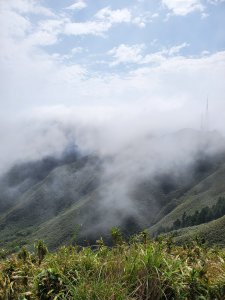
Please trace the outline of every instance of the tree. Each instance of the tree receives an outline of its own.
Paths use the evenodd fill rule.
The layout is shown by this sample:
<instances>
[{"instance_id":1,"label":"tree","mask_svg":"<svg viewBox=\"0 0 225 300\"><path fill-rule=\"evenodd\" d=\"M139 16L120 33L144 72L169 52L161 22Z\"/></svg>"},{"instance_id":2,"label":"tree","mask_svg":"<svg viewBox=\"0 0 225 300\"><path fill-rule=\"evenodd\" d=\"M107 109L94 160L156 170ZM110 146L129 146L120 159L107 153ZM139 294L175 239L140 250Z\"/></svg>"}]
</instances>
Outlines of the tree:
<instances>
[{"instance_id":1,"label":"tree","mask_svg":"<svg viewBox=\"0 0 225 300\"><path fill-rule=\"evenodd\" d=\"M39 240L35 245L35 249L36 249L39 263L39 266L43 260L45 256L48 252L47 246L45 244L42 240Z\"/></svg>"},{"instance_id":2,"label":"tree","mask_svg":"<svg viewBox=\"0 0 225 300\"><path fill-rule=\"evenodd\" d=\"M176 219L178 220L174 221L173 226L174 229L179 229L181 227L181 223L180 219Z\"/></svg>"}]
</instances>

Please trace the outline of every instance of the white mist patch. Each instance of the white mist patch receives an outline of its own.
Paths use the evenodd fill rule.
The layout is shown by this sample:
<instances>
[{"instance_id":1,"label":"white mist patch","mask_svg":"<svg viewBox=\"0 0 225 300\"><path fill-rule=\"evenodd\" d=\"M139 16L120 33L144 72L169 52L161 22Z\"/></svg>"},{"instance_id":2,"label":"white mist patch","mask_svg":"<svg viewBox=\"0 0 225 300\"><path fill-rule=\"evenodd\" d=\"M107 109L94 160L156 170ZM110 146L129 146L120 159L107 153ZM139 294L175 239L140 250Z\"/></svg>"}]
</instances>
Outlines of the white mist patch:
<instances>
[{"instance_id":1,"label":"white mist patch","mask_svg":"<svg viewBox=\"0 0 225 300\"><path fill-rule=\"evenodd\" d=\"M40 159L48 155L59 156L68 145L76 144L82 153L91 154L95 153L101 157L113 157L114 163L121 166L125 164L125 171L129 166L129 162L132 166L139 165L139 170L143 169L141 162L146 166L147 173L151 173L160 168L165 169L175 161L184 164L188 164L193 154L200 146L201 142L197 133L193 131L186 131L184 135L178 136L172 140L170 134L185 128L192 128L198 131L201 127L201 114L204 109L200 110L191 103L184 101L183 105L172 109L169 105L163 109L155 107L144 107L121 105L117 107L113 106L85 106L69 107L61 106L36 108L20 114L14 119L12 113L7 119L2 115L0 128L1 148L0 162L2 171L19 161L28 161ZM221 105L215 105L210 110L210 131L217 130L225 132L220 122L223 112L220 113ZM215 149L220 148L220 143L214 141L210 147Z\"/></svg>"}]
</instances>

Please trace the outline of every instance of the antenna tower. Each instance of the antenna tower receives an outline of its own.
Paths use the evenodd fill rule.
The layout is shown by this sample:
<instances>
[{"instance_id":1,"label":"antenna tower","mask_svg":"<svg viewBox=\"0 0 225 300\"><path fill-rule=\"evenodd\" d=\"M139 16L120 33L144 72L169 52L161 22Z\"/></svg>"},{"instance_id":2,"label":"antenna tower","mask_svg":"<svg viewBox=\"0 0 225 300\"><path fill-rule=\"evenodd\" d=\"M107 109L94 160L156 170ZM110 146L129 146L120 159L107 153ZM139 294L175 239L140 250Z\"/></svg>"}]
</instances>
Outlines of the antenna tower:
<instances>
[{"instance_id":1,"label":"antenna tower","mask_svg":"<svg viewBox=\"0 0 225 300\"><path fill-rule=\"evenodd\" d=\"M209 101L207 96L206 105L205 120L205 131L208 132L209 130Z\"/></svg>"},{"instance_id":2,"label":"antenna tower","mask_svg":"<svg viewBox=\"0 0 225 300\"><path fill-rule=\"evenodd\" d=\"M207 96L206 103L205 111L206 112L202 113L201 118L201 131L204 132L208 132L209 130L209 101Z\"/></svg>"}]
</instances>

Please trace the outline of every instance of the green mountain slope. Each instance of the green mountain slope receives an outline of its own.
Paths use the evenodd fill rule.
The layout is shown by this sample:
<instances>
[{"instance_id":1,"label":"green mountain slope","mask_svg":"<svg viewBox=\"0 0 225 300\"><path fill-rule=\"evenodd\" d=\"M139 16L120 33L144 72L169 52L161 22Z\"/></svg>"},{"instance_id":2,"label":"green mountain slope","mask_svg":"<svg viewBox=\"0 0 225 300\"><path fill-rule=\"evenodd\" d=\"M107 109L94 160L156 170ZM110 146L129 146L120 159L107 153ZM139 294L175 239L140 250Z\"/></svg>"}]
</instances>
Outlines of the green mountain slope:
<instances>
[{"instance_id":1,"label":"green mountain slope","mask_svg":"<svg viewBox=\"0 0 225 300\"><path fill-rule=\"evenodd\" d=\"M53 170L57 167L67 164L70 164L80 159L79 153L69 148L67 148L59 158L48 156L36 161L24 162L19 162L15 165L9 170L5 173L0 175L0 215L11 208L18 203L19 198L28 190L36 184L40 183Z\"/></svg>"},{"instance_id":2,"label":"green mountain slope","mask_svg":"<svg viewBox=\"0 0 225 300\"><path fill-rule=\"evenodd\" d=\"M49 173L47 177L27 190L18 200L16 205L4 212L0 216L0 237L1 245L21 243L28 243L33 233L41 227L46 221L54 219L57 216L64 213L65 211L78 202L82 202L82 200L98 186L98 180L100 172L100 163L94 158L89 158L85 157L71 164L61 166L56 168ZM55 234L53 229L52 234Z\"/></svg>"},{"instance_id":3,"label":"green mountain slope","mask_svg":"<svg viewBox=\"0 0 225 300\"><path fill-rule=\"evenodd\" d=\"M182 229L174 232L175 236L175 241L179 243L182 243L192 241L197 237L201 239L201 240L205 240L209 245L216 245L220 246L225 247L225 216L223 216L223 217L205 224L203 224Z\"/></svg>"},{"instance_id":4,"label":"green mountain slope","mask_svg":"<svg viewBox=\"0 0 225 300\"><path fill-rule=\"evenodd\" d=\"M193 187L183 196L179 199L174 200L176 203L176 207L168 214L162 218L162 219L149 229L150 233L154 234L162 227L171 227L174 221L182 218L183 213L186 213L188 215L194 215L195 211L203 208L207 206L211 207L216 203L219 197L225 195L225 163L219 167L217 171L214 172L198 184Z\"/></svg>"},{"instance_id":5,"label":"green mountain slope","mask_svg":"<svg viewBox=\"0 0 225 300\"><path fill-rule=\"evenodd\" d=\"M169 163L167 167L161 168L159 163L159 170L144 176L131 174L134 179L126 186L127 178L123 178L123 174L129 177L125 172L118 172L105 176L105 168L113 168L113 156L102 159L95 156L70 155L62 159L49 159L18 165L14 167L4 176L0 180L0 247L6 247L12 249L19 245L31 244L37 239L43 239L51 250L61 245L70 243L75 236L81 245L85 240L91 244L102 236L106 241L110 242L109 232L112 227L116 226L120 227L124 235L128 236L149 227L149 232L155 236L161 227L171 227L174 221L182 217L184 212L188 215L193 215L195 211L207 206L211 206L217 202L219 196L225 196L225 157L223 151L204 152L201 147L194 152L187 162L173 161ZM176 133L172 138L171 143L179 144L180 139L185 148L192 142L196 143L203 135L190 129ZM147 159L143 156L143 162Z\"/></svg>"},{"instance_id":6,"label":"green mountain slope","mask_svg":"<svg viewBox=\"0 0 225 300\"><path fill-rule=\"evenodd\" d=\"M30 238L34 241L36 239L43 239L48 245L50 249L54 249L63 244L67 244L71 242L75 237L76 242L83 243L87 238L91 243L91 234L89 234L93 229L94 226L96 226L96 217L98 222L100 221L97 217L97 212L93 213L97 205L98 197L98 191L94 191L81 199L71 207L64 212L53 218L43 223L37 231L33 232ZM99 228L98 232L101 233L100 228ZM95 239L92 240L95 242Z\"/></svg>"}]
</instances>

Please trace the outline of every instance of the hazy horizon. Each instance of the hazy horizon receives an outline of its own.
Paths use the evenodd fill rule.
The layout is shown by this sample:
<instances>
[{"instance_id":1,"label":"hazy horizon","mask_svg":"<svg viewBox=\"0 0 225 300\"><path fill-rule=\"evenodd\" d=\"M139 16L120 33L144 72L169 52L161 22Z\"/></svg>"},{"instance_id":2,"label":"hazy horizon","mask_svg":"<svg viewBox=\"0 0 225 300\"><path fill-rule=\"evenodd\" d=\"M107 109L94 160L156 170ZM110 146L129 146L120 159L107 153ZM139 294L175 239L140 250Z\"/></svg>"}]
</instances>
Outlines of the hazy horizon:
<instances>
[{"instance_id":1,"label":"hazy horizon","mask_svg":"<svg viewBox=\"0 0 225 300\"><path fill-rule=\"evenodd\" d=\"M224 134L225 103L225 41L224 26L225 1L221 0L196 0L182 1L172 0L150 1L141 0L131 1L110 1L70 0L62 1L9 0L0 2L0 59L1 95L0 110L1 166L2 170L19 160L40 159L46 155L59 155L69 143L78 144L84 151L114 154L127 145L137 143L145 137L157 134L161 135L185 128L201 129L202 125L206 128L206 100L209 99L209 118L207 126L211 131L217 130Z\"/></svg>"}]
</instances>

